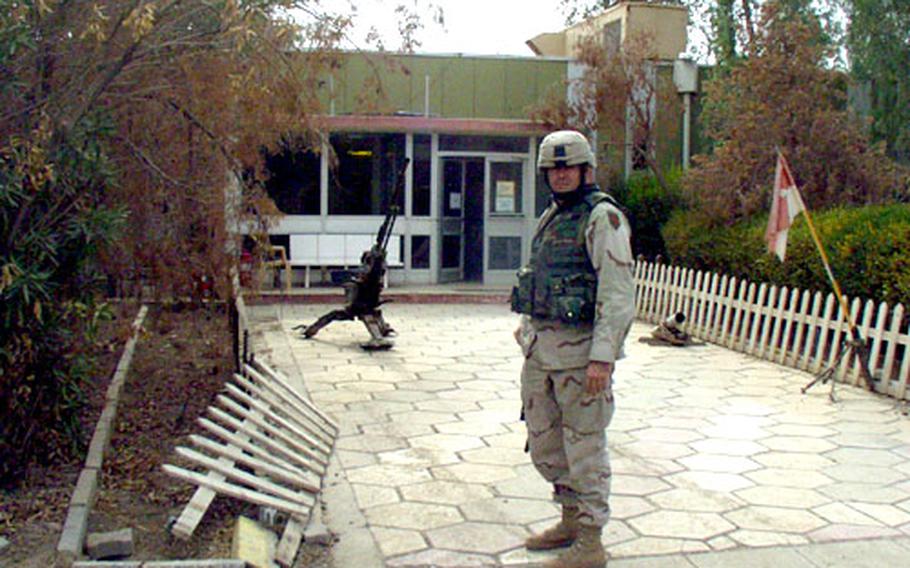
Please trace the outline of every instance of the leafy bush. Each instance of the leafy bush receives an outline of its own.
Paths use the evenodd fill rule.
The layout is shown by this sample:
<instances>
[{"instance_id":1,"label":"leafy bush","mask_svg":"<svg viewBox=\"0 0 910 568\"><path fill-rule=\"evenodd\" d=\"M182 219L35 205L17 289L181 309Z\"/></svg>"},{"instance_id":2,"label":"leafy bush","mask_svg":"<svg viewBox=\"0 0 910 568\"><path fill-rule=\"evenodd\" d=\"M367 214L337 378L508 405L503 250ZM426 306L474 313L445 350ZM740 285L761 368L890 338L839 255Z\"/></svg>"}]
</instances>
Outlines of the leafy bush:
<instances>
[{"instance_id":1,"label":"leafy bush","mask_svg":"<svg viewBox=\"0 0 910 568\"><path fill-rule=\"evenodd\" d=\"M88 354L94 330L104 310L95 303L93 294L102 280L95 264L99 246L112 239L123 216L101 204L112 173L98 141L104 128L87 120L89 127L66 138L41 125L26 139L12 137L0 151L0 486L12 484L32 461L49 461L71 453L78 441L78 411L82 403L81 386L90 375L93 362Z\"/></svg>"},{"instance_id":2,"label":"leafy bush","mask_svg":"<svg viewBox=\"0 0 910 568\"><path fill-rule=\"evenodd\" d=\"M643 255L647 258L652 258L658 255L666 255L666 248L661 231L662 226L669 220L672 212L682 206L680 188L681 170L675 169L666 173L665 177L669 190L664 190L653 175L642 173L633 174L626 182L614 183L611 192L627 211L632 230L633 250L636 255Z\"/></svg>"},{"instance_id":3,"label":"leafy bush","mask_svg":"<svg viewBox=\"0 0 910 568\"><path fill-rule=\"evenodd\" d=\"M767 216L758 216L731 226L713 227L709 220L694 212L677 212L664 227L663 234L671 260L674 264L728 274L758 282L766 282L805 289L830 290L830 285L804 216L800 215L790 229L785 263L767 252L764 238ZM910 204L853 208L836 208L813 215L813 220L829 259L833 271L846 295L903 304L910 307L910 213Z\"/></svg>"}]
</instances>

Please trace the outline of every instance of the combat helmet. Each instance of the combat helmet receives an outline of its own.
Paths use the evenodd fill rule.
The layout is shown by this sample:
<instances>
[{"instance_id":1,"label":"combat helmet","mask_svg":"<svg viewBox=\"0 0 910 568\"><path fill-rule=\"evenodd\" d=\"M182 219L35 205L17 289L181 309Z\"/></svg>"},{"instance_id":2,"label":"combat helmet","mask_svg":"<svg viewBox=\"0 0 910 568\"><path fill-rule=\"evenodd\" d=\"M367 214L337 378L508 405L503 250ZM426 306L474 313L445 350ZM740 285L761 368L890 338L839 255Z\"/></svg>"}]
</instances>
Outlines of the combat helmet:
<instances>
[{"instance_id":1,"label":"combat helmet","mask_svg":"<svg viewBox=\"0 0 910 568\"><path fill-rule=\"evenodd\" d=\"M562 130L550 133L541 142L538 154L537 167L539 171L543 172L558 165L566 166L585 165L592 168L596 166L594 155L586 137L576 130Z\"/></svg>"}]
</instances>

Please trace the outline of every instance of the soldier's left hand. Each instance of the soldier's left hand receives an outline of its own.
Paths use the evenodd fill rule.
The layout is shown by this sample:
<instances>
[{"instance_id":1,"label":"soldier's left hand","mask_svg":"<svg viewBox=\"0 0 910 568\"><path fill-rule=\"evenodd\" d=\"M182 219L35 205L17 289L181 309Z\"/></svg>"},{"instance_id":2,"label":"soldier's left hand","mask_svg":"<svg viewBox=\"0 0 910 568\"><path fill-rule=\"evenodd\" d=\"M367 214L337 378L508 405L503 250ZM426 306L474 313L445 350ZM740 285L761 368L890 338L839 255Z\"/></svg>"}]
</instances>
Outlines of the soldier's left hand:
<instances>
[{"instance_id":1,"label":"soldier's left hand","mask_svg":"<svg viewBox=\"0 0 910 568\"><path fill-rule=\"evenodd\" d=\"M590 361L586 370L586 392L591 395L597 394L611 387L614 362Z\"/></svg>"}]
</instances>

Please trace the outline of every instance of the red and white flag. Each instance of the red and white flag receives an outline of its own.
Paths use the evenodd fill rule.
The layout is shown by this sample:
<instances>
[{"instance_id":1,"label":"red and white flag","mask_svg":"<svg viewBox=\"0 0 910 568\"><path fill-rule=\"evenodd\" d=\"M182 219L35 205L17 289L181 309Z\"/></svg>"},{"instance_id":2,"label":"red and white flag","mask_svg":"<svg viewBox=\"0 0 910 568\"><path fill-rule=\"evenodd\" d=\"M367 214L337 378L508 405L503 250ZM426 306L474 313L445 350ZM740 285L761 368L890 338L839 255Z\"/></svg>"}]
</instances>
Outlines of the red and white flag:
<instances>
[{"instance_id":1,"label":"red and white flag","mask_svg":"<svg viewBox=\"0 0 910 568\"><path fill-rule=\"evenodd\" d=\"M771 211L765 237L768 244L768 252L776 254L782 262L784 262L789 228L797 215L805 209L803 202L784 156L778 152L772 200Z\"/></svg>"}]
</instances>

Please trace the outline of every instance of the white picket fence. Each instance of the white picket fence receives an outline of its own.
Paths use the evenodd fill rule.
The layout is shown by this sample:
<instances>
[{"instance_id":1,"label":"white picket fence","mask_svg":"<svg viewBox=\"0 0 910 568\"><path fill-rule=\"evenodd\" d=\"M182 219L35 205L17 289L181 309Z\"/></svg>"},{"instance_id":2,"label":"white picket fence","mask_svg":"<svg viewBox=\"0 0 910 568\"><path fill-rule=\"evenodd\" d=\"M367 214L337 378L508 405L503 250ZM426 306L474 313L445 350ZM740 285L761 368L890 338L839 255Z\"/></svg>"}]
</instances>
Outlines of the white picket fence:
<instances>
[{"instance_id":1,"label":"white picket fence","mask_svg":"<svg viewBox=\"0 0 910 568\"><path fill-rule=\"evenodd\" d=\"M642 261L636 264L636 310L639 318L656 323L677 312L683 312L686 317L685 330L695 337L767 360L813 373L826 369L836 362L849 332L839 304L834 295L755 283L713 273ZM851 313L864 338L870 340L870 365L877 391L902 400L907 400L910 369L910 329L905 320L905 308L900 304L893 307L886 304L847 298ZM862 384L857 358L843 357L836 371L835 380L856 385Z\"/></svg>"}]
</instances>

